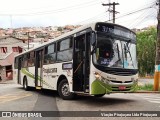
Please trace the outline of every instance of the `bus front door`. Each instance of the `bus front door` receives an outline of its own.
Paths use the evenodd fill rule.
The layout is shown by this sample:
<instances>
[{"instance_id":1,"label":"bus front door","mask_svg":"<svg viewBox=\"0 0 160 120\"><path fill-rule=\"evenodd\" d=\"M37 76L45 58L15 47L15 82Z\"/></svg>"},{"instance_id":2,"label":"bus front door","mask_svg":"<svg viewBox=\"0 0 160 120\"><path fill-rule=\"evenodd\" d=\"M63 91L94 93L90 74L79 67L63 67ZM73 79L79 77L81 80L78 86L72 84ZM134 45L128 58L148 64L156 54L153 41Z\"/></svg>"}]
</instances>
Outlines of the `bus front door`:
<instances>
[{"instance_id":1,"label":"bus front door","mask_svg":"<svg viewBox=\"0 0 160 120\"><path fill-rule=\"evenodd\" d=\"M90 33L85 33L87 34L83 34L78 36L74 38L74 48L73 55L74 53L73 62L73 91L85 91L83 92L88 93L89 91L89 82L90 66Z\"/></svg>"},{"instance_id":2,"label":"bus front door","mask_svg":"<svg viewBox=\"0 0 160 120\"><path fill-rule=\"evenodd\" d=\"M18 58L18 75L17 73L18 77L17 75L18 83L19 84L21 84L21 68L22 62L22 58L20 58L22 57Z\"/></svg>"},{"instance_id":3,"label":"bus front door","mask_svg":"<svg viewBox=\"0 0 160 120\"><path fill-rule=\"evenodd\" d=\"M43 84L42 85L42 81L43 77L42 78L43 74L43 50L38 50L40 51L36 51L35 67L35 85L36 89L41 89Z\"/></svg>"}]
</instances>

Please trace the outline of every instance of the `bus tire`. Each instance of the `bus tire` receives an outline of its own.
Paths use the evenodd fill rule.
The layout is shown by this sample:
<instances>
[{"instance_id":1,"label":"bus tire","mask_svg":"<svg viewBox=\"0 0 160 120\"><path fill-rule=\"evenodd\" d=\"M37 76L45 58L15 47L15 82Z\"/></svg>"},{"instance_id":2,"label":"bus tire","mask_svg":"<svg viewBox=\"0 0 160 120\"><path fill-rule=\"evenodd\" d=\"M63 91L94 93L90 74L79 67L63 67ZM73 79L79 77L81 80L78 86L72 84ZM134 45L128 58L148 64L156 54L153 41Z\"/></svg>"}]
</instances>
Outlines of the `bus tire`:
<instances>
[{"instance_id":1,"label":"bus tire","mask_svg":"<svg viewBox=\"0 0 160 120\"><path fill-rule=\"evenodd\" d=\"M23 80L23 90L24 88L27 92L29 89L28 82L26 77L24 77Z\"/></svg>"},{"instance_id":2,"label":"bus tire","mask_svg":"<svg viewBox=\"0 0 160 120\"><path fill-rule=\"evenodd\" d=\"M61 81L60 82L58 86L58 93L61 98L65 100L69 100L74 98L74 93L70 92L69 85L66 79L64 79Z\"/></svg>"},{"instance_id":3,"label":"bus tire","mask_svg":"<svg viewBox=\"0 0 160 120\"><path fill-rule=\"evenodd\" d=\"M93 95L96 97L102 97L106 94L99 94L97 95Z\"/></svg>"}]
</instances>

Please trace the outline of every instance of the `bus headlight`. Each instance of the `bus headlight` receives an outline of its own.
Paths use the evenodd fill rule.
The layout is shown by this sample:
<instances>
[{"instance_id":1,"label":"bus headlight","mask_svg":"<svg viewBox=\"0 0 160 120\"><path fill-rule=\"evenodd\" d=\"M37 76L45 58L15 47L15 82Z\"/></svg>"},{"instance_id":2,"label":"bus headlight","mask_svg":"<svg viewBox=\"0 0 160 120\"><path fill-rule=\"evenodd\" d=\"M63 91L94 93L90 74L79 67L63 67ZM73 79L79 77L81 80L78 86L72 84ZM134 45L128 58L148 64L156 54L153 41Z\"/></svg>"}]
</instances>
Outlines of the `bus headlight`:
<instances>
[{"instance_id":1,"label":"bus headlight","mask_svg":"<svg viewBox=\"0 0 160 120\"><path fill-rule=\"evenodd\" d=\"M94 73L95 77L98 81L99 80L104 83L108 84L108 83L111 81L101 76L99 73L95 72Z\"/></svg>"},{"instance_id":2,"label":"bus headlight","mask_svg":"<svg viewBox=\"0 0 160 120\"><path fill-rule=\"evenodd\" d=\"M96 79L101 79L101 77L99 73L95 72L94 73Z\"/></svg>"}]
</instances>

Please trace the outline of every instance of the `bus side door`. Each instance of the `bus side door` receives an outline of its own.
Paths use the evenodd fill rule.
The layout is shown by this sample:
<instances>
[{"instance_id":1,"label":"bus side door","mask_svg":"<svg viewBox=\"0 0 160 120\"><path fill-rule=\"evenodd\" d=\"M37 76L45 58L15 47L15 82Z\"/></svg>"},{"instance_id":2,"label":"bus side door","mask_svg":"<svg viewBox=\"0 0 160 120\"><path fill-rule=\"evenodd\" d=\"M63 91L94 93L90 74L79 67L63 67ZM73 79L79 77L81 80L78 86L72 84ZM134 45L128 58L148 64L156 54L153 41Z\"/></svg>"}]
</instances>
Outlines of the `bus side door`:
<instances>
[{"instance_id":1,"label":"bus side door","mask_svg":"<svg viewBox=\"0 0 160 120\"><path fill-rule=\"evenodd\" d=\"M18 75L17 73L18 84L21 84L21 70L22 62L22 58L20 56L18 59Z\"/></svg>"},{"instance_id":2,"label":"bus side door","mask_svg":"<svg viewBox=\"0 0 160 120\"><path fill-rule=\"evenodd\" d=\"M38 86L42 87L43 75L43 55L44 57L43 49L39 50L35 52L36 53L35 66L35 87L39 87Z\"/></svg>"},{"instance_id":3,"label":"bus side door","mask_svg":"<svg viewBox=\"0 0 160 120\"><path fill-rule=\"evenodd\" d=\"M89 82L90 66L90 33L85 33L83 34L78 34L74 39L74 46L73 55L74 53L73 60L73 91L80 91L89 92Z\"/></svg>"}]
</instances>

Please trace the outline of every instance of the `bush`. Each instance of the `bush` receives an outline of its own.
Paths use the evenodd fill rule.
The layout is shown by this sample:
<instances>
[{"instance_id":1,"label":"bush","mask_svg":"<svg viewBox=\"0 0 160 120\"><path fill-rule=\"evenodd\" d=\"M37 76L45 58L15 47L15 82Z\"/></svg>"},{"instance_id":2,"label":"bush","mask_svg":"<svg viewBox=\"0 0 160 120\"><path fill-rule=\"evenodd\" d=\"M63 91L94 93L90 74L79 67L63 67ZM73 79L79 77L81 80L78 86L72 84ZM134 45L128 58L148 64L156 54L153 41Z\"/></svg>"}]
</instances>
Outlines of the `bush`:
<instances>
[{"instance_id":1,"label":"bush","mask_svg":"<svg viewBox=\"0 0 160 120\"><path fill-rule=\"evenodd\" d=\"M154 90L153 85L154 84L146 84L143 86L139 86L138 85L137 90L141 90L152 91Z\"/></svg>"}]
</instances>

